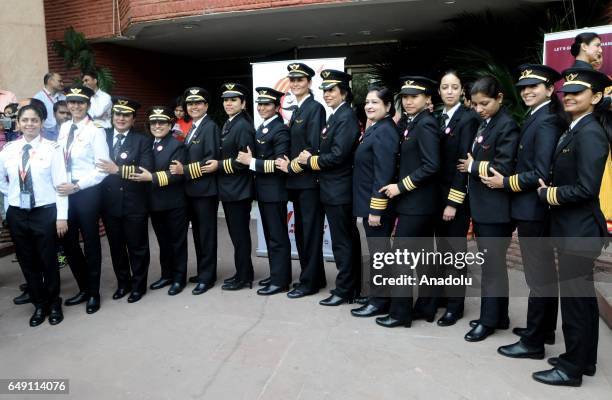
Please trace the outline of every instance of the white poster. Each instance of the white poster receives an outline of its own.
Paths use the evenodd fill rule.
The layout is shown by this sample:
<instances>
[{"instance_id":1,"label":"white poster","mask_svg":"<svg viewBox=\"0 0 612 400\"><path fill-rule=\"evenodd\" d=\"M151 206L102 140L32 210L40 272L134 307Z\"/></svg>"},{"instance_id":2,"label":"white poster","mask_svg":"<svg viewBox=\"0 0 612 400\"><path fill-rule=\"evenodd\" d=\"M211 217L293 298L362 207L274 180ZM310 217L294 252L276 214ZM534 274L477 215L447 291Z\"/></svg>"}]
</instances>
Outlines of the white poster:
<instances>
[{"instance_id":1,"label":"white poster","mask_svg":"<svg viewBox=\"0 0 612 400\"><path fill-rule=\"evenodd\" d=\"M285 93L281 101L281 114L286 124L291 119L291 111L286 109L297 104L296 100L290 91L287 66L291 63L304 63L315 71L315 75L312 79L311 89L315 99L323 105L329 116L330 110L323 101L323 92L318 88L322 80L319 73L325 69L334 69L344 71L344 58L330 58L326 59L313 59L280 61L257 63L252 63L253 89L253 98L257 99L256 87L269 87ZM295 243L294 226L294 216L292 203L288 202L288 211L287 222L291 246L292 257L297 258L297 251ZM267 249L259 213L257 210L257 226L258 240L256 252L257 256L267 256ZM323 254L326 260L333 261L333 255L331 245L331 241L327 219L325 219ZM254 126L259 126L262 122L254 102L253 106Z\"/></svg>"}]
</instances>

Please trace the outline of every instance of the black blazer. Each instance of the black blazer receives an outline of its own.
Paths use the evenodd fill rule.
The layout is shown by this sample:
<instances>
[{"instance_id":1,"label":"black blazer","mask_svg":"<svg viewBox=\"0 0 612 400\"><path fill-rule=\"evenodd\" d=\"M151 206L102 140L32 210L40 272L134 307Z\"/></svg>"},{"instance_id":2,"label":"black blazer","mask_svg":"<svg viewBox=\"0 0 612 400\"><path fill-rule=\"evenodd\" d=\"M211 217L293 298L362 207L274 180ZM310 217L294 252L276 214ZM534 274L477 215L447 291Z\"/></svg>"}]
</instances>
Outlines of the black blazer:
<instances>
[{"instance_id":1,"label":"black blazer","mask_svg":"<svg viewBox=\"0 0 612 400\"><path fill-rule=\"evenodd\" d=\"M383 193L378 193L382 187L393 182L396 173L397 155L399 148L399 132L392 118L386 117L366 130L355 152L353 179L353 214L358 217L368 218L369 214L376 215L382 215L391 211L388 198Z\"/></svg>"},{"instance_id":2,"label":"black blazer","mask_svg":"<svg viewBox=\"0 0 612 400\"><path fill-rule=\"evenodd\" d=\"M440 193L443 199L442 204L442 208L448 205L458 208L466 205L467 185L467 175L458 171L457 166L459 159L466 159L474 138L476 132L480 123L480 118L476 112L462 105L460 105L453 115L446 128L442 129L441 141L440 145L441 149L441 163L439 175L440 189Z\"/></svg>"},{"instance_id":3,"label":"black blazer","mask_svg":"<svg viewBox=\"0 0 612 400\"><path fill-rule=\"evenodd\" d=\"M256 172L255 177L256 200L264 202L283 202L288 201L288 196L286 186L286 174L275 168L275 159L289 155L290 139L290 135L288 127L284 125L281 117L277 117L264 128L259 128L256 132L255 148L253 151L253 157L256 158L255 165Z\"/></svg>"},{"instance_id":4,"label":"black blazer","mask_svg":"<svg viewBox=\"0 0 612 400\"><path fill-rule=\"evenodd\" d=\"M326 113L324 108L311 94L298 109L294 111L289 122L290 136L290 152L288 157L291 161L298 156L303 150L308 150L311 154L315 154L319 148L319 139L321 131L325 125ZM308 189L317 188L318 184L315 174L311 171L300 166L297 161L290 164L288 168L287 188L292 189Z\"/></svg>"},{"instance_id":5,"label":"black blazer","mask_svg":"<svg viewBox=\"0 0 612 400\"><path fill-rule=\"evenodd\" d=\"M414 120L406 125L404 121L400 121L400 140L399 179L398 186L401 194L396 197L395 206L397 213L408 215L430 215L438 211L438 190L437 177L440 167L440 139L439 124L427 109L417 115Z\"/></svg>"},{"instance_id":6,"label":"black blazer","mask_svg":"<svg viewBox=\"0 0 612 400\"><path fill-rule=\"evenodd\" d=\"M185 143L186 151L186 159L184 167L185 188L186 194L190 197L202 197L215 196L218 194L217 181L217 174L213 173L203 174L200 169L208 160L218 160L220 157L220 130L216 123L208 116L205 116L194 133L189 143Z\"/></svg>"},{"instance_id":7,"label":"black blazer","mask_svg":"<svg viewBox=\"0 0 612 400\"><path fill-rule=\"evenodd\" d=\"M154 165L153 161L152 140L150 136L135 131L131 129L123 141L118 157L114 161L119 168L119 173L106 176L102 183L102 213L115 217L120 217L128 215L147 215L149 210L150 185L143 182L129 181L129 174L137 171L140 166L152 172ZM112 156L114 128L106 129L107 142Z\"/></svg>"},{"instance_id":8,"label":"black blazer","mask_svg":"<svg viewBox=\"0 0 612 400\"><path fill-rule=\"evenodd\" d=\"M478 136L474 140L471 154L474 158L469 175L468 183L470 212L474 222L486 224L501 223L507 223L511 222L510 203L510 193L501 189L492 189L483 184L479 175L494 176L489 170L490 166L506 177L514 172L516 152L518 147L519 137L519 128L505 108L501 108L491 119L482 134L482 142L478 143Z\"/></svg>"},{"instance_id":9,"label":"black blazer","mask_svg":"<svg viewBox=\"0 0 612 400\"><path fill-rule=\"evenodd\" d=\"M320 145L318 151L308 158L307 163L302 167L318 172L320 191L320 198L323 203L333 205L352 204L352 185L353 157L360 133L360 129L358 119L349 104L343 103L330 117L326 125L322 130L320 136Z\"/></svg>"},{"instance_id":10,"label":"black blazer","mask_svg":"<svg viewBox=\"0 0 612 400\"><path fill-rule=\"evenodd\" d=\"M224 125L221 136L220 156L218 174L219 197L221 201L237 201L252 198L254 193L253 182L253 175L247 166L236 161L237 156L239 151L246 151L247 146L251 149L255 149L255 131L251 123L243 111L230 121L228 120Z\"/></svg>"},{"instance_id":11,"label":"black blazer","mask_svg":"<svg viewBox=\"0 0 612 400\"><path fill-rule=\"evenodd\" d=\"M550 205L550 237L566 237L570 238L563 244L565 248L580 250L592 250L598 253L608 237L606 222L600 207L599 194L601 183L610 145L605 132L592 113L580 119L576 126L560 138L553 155L551 187L539 193L541 199ZM575 241L571 237L602 237L606 239L599 241Z\"/></svg>"},{"instance_id":12,"label":"black blazer","mask_svg":"<svg viewBox=\"0 0 612 400\"><path fill-rule=\"evenodd\" d=\"M540 177L545 182L549 181L552 158L558 139L562 132L563 127L556 114L552 113L548 104L529 116L523 125L517 153L515 174L504 178L504 188L510 192L514 192L511 197L511 215L513 219L525 221L543 221L547 218L548 207L539 200L537 192Z\"/></svg>"},{"instance_id":13,"label":"black blazer","mask_svg":"<svg viewBox=\"0 0 612 400\"><path fill-rule=\"evenodd\" d=\"M150 206L151 211L160 211L182 207L186 206L185 192L183 183L184 179L184 175L172 175L168 169L174 159L185 164L185 146L181 142L177 140L170 133L158 143L153 143L154 169L152 175L151 195Z\"/></svg>"}]
</instances>

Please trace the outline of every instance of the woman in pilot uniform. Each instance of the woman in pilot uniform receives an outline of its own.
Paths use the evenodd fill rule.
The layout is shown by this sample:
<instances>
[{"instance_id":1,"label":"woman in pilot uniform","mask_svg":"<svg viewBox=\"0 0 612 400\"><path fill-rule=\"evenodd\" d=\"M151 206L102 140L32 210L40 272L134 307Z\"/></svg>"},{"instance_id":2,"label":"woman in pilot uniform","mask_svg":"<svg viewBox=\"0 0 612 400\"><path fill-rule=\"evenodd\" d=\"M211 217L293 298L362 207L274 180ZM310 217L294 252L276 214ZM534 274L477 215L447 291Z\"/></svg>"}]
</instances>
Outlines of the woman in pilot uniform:
<instances>
[{"instance_id":1,"label":"woman in pilot uniform","mask_svg":"<svg viewBox=\"0 0 612 400\"><path fill-rule=\"evenodd\" d=\"M548 360L553 369L533 373L534 380L547 384L569 386L581 386L583 375L593 376L596 372L599 316L593 276L594 261L601 252L602 246L608 243L609 237L598 197L606 161L612 140L612 132L609 123L603 120L600 113L609 111L596 109L602 106L603 90L612 83L607 76L595 70L576 68L570 68L561 73L565 81L562 87L564 110L569 114L571 121L569 128L560 138L553 155L550 187L542 179L538 190L539 198L550 206L550 234L557 250L562 323L566 352Z\"/></svg>"},{"instance_id":2,"label":"woman in pilot uniform","mask_svg":"<svg viewBox=\"0 0 612 400\"><path fill-rule=\"evenodd\" d=\"M288 198L285 173L275 168L275 160L279 158L283 159L289 152L290 135L289 130L284 124L279 112L281 98L284 94L268 87L257 87L256 91L258 95L256 100L258 112L263 121L256 131L256 140L254 149L247 148L246 152L240 151L236 160L255 172L255 191L262 222L270 266L270 274L269 283L256 292L260 295L271 295L287 291L291 280L291 248L287 228L287 204Z\"/></svg>"},{"instance_id":3,"label":"woman in pilot uniform","mask_svg":"<svg viewBox=\"0 0 612 400\"><path fill-rule=\"evenodd\" d=\"M404 116L399 120L400 139L399 182L382 187L380 191L390 198L396 198L395 209L399 216L395 235L401 248L411 251L432 251L435 215L437 208L438 190L435 178L440 166L440 137L438 124L427 108L437 83L425 77L417 76L404 76L402 80L402 86L400 92ZM410 326L413 320L422 319L432 322L435 317L435 298L431 296L428 289L422 286L419 289L419 297L413 308L412 299L412 287L403 287L400 296L392 298L388 316L376 318L376 323L382 327ZM419 277L428 271L432 266L416 266Z\"/></svg>"},{"instance_id":4,"label":"woman in pilot uniform","mask_svg":"<svg viewBox=\"0 0 612 400\"><path fill-rule=\"evenodd\" d=\"M145 182L151 182L150 201L150 209L151 221L158 240L160 255L161 277L150 285L150 289L155 290L169 286L168 295L174 296L182 291L186 284L187 260L187 226L186 201L183 180L184 175L170 174L170 165L177 161L185 164L185 146L171 134L173 116L171 108L163 106L153 106L148 115L150 131L154 138L153 146L154 170L149 171L141 166L141 172L134 172L130 174L130 180Z\"/></svg>"},{"instance_id":5,"label":"woman in pilot uniform","mask_svg":"<svg viewBox=\"0 0 612 400\"><path fill-rule=\"evenodd\" d=\"M60 281L56 250L56 238L64 235L68 229L68 198L59 194L55 188L67 181L65 162L60 145L45 139L41 136L42 126L44 120L42 111L37 106L27 105L18 110L17 118L23 135L20 139L8 143L0 153L0 192L8 198L7 222L15 247L16 255L26 280L35 310L30 319L30 326L34 327L43 323L48 314L50 325L59 324L63 319L60 294Z\"/></svg>"},{"instance_id":6,"label":"woman in pilot uniform","mask_svg":"<svg viewBox=\"0 0 612 400\"><path fill-rule=\"evenodd\" d=\"M68 223L69 229L63 240L64 250L70 267L79 287L79 293L65 301L65 306L71 306L86 302L86 312L90 314L95 313L100 307L101 249L99 230L100 204L101 194L99 185L107 175L96 167L96 161L109 158L109 151L105 132L95 124L87 114L90 104L90 99L95 93L86 86L76 85L66 90L66 101L72 117L71 121L62 125L58 137L58 142L62 147L65 159L68 181L57 188L59 193L68 197L69 201ZM82 235L84 252L79 244Z\"/></svg>"}]
</instances>

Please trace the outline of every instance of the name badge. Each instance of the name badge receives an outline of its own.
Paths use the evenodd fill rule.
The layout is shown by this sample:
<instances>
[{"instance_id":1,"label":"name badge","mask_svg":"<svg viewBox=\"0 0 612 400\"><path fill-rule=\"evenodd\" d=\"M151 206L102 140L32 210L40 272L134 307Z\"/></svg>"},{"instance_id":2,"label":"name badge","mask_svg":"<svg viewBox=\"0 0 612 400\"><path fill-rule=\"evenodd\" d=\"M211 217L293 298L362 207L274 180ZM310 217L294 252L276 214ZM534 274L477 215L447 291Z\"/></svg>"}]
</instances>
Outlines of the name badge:
<instances>
[{"instance_id":1,"label":"name badge","mask_svg":"<svg viewBox=\"0 0 612 400\"><path fill-rule=\"evenodd\" d=\"M33 195L29 192L24 191L20 192L20 208L30 210L31 208L31 195Z\"/></svg>"}]
</instances>

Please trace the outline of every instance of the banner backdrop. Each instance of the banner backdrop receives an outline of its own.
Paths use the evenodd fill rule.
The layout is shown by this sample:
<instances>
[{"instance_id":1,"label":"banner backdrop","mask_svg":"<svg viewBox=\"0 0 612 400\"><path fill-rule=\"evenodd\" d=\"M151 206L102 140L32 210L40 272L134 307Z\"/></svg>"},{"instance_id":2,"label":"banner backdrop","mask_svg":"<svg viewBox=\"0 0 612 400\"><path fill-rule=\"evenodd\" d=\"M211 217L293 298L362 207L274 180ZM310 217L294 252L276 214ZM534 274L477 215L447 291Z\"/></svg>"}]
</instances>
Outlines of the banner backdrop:
<instances>
[{"instance_id":1,"label":"banner backdrop","mask_svg":"<svg viewBox=\"0 0 612 400\"><path fill-rule=\"evenodd\" d=\"M287 67L288 64L297 62L306 64L315 71L315 75L312 79L312 84L311 88L315 99L324 106L329 116L330 110L323 102L322 91L318 88L322 80L319 74L323 69L334 69L344 71L344 58L329 58L325 59L315 59L293 60L257 63L252 63L253 89L253 98L258 97L255 88L260 86L269 87L285 93L281 101L281 114L286 124L291 118L291 107L297 105L297 100L290 91ZM289 201L288 206L287 224L291 245L292 257L297 258L297 249L295 244L293 204ZM259 210L257 210L257 229L258 239L256 252L257 256L267 256L267 251ZM329 228L326 218L324 229L323 255L326 260L333 261ZM253 107L254 125L256 129L262 122L254 102Z\"/></svg>"}]
</instances>

